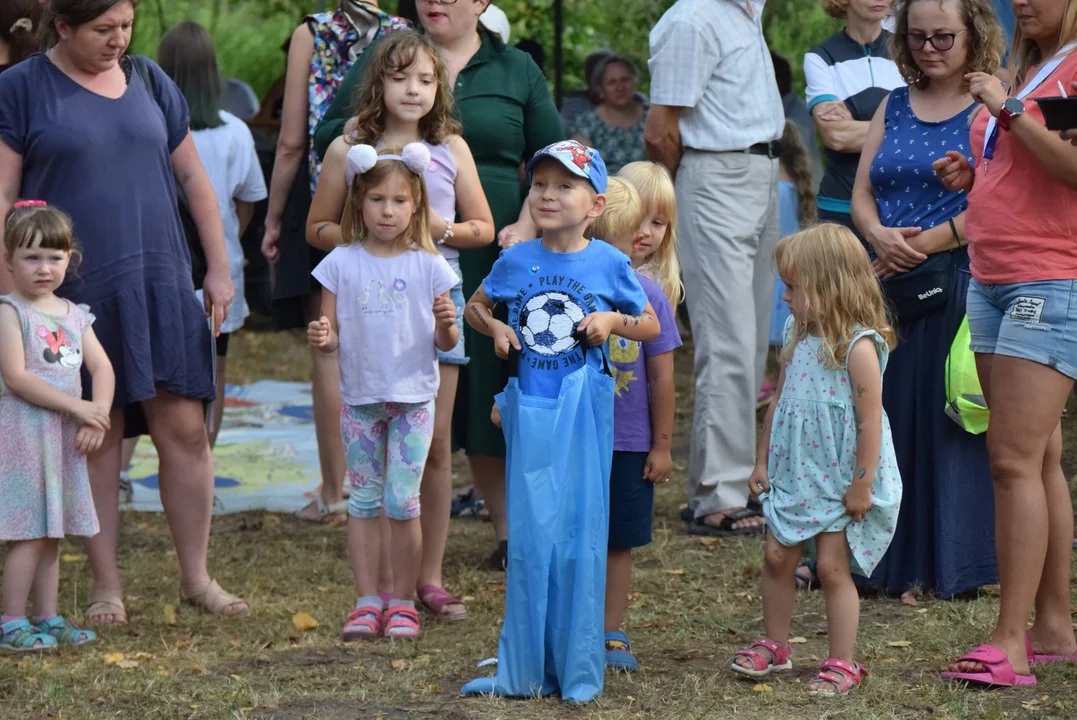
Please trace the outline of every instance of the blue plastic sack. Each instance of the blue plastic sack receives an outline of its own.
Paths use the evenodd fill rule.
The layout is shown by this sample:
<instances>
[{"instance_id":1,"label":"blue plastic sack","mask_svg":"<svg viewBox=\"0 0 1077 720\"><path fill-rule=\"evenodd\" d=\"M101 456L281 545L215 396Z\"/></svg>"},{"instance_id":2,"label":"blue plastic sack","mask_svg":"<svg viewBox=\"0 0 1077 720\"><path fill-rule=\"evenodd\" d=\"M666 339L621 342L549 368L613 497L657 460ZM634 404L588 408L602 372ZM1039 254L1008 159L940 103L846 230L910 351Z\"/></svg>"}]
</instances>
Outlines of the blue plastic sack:
<instances>
[{"instance_id":1,"label":"blue plastic sack","mask_svg":"<svg viewBox=\"0 0 1077 720\"><path fill-rule=\"evenodd\" d=\"M562 699L576 703L589 702L602 693L604 672L604 601L608 540L609 480L613 448L614 378L585 366L563 379L558 399L523 396L514 377L496 399L507 444L506 498L509 545L505 616L498 649L497 676L473 681L462 688L461 693L525 697L561 693Z\"/></svg>"}]
</instances>

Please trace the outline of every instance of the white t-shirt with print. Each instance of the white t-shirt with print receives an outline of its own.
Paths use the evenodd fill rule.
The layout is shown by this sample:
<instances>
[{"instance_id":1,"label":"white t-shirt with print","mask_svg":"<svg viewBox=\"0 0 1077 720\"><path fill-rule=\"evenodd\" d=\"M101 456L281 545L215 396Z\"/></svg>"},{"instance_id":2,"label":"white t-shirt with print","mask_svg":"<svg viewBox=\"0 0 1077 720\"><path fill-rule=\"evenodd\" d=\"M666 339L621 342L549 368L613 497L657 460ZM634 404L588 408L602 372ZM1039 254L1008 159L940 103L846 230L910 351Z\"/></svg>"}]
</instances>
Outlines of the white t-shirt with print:
<instances>
[{"instance_id":1,"label":"white t-shirt with print","mask_svg":"<svg viewBox=\"0 0 1077 720\"><path fill-rule=\"evenodd\" d=\"M391 258L376 258L359 243L334 249L312 272L325 289L336 294L342 400L352 406L387 402L408 403L427 402L436 396L439 384L439 373L434 339L435 323L433 312L434 299L452 289L460 280L442 255L415 249Z\"/></svg>"},{"instance_id":2,"label":"white t-shirt with print","mask_svg":"<svg viewBox=\"0 0 1077 720\"><path fill-rule=\"evenodd\" d=\"M244 287L244 257L239 234L239 221L235 202L259 202L267 197L266 185L251 132L245 123L229 113L221 111L222 126L191 132L199 156L216 194L223 226L231 277L235 288L235 296L227 318L221 329L222 333L229 333L240 329L249 313ZM201 301L202 295L199 290L198 295Z\"/></svg>"}]
</instances>

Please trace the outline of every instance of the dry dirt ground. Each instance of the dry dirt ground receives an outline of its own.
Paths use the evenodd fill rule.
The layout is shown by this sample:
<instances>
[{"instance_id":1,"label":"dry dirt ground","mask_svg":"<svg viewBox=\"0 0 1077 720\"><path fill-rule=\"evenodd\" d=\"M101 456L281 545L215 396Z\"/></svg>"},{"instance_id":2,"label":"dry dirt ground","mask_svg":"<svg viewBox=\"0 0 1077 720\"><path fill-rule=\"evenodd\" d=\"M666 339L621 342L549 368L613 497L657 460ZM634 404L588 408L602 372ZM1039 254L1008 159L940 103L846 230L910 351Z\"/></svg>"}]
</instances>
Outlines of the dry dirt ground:
<instances>
[{"instance_id":1,"label":"dry dirt ground","mask_svg":"<svg viewBox=\"0 0 1077 720\"><path fill-rule=\"evenodd\" d=\"M244 595L254 609L249 617L234 619L207 616L178 605L177 563L161 516L132 514L123 518L121 556L131 623L102 633L100 643L46 657L0 658L0 718L125 718L174 718L452 720L662 719L743 718L1058 718L1077 718L1077 666L1040 669L1037 689L1007 692L968 691L938 679L937 668L985 638L997 609L997 592L988 587L977 599L947 602L924 598L914 607L890 598L864 599L858 653L872 674L862 689L842 701L809 699L803 688L826 649L826 627L821 594L800 593L794 631L798 637L794 673L763 686L734 679L727 669L731 653L761 634L760 539L705 542L686 536L677 517L684 495L685 434L690 418L689 354L678 356L680 402L674 481L658 490L654 543L639 554L635 590L626 622L643 669L637 675L608 674L605 696L591 706L573 707L554 700L515 701L459 697L461 684L486 672L474 663L495 654L504 595L504 576L479 569L491 549L490 526L478 520L454 520L444 572L452 590L468 599L471 617L461 623L426 622L419 642L341 644L337 635L353 597L342 529L305 526L289 517L257 513L217 518L211 548L211 565L223 585ZM294 334L248 333L234 339L230 382L246 382L262 377L302 379L310 368L300 337ZM63 549L62 612L77 620L86 605L88 572L81 546L67 541ZM293 615L307 612L319 625L304 633L293 629ZM1077 456L1070 445L1066 457L1070 476Z\"/></svg>"}]
</instances>

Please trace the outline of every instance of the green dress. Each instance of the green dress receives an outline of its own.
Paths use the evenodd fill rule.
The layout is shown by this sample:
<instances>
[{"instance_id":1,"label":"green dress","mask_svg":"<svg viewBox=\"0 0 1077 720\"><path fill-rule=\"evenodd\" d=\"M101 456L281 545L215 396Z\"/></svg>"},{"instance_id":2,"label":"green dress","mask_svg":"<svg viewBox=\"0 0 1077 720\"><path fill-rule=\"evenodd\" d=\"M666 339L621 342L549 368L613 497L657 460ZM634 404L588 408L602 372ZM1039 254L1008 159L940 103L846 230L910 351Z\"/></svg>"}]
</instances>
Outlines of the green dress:
<instances>
[{"instance_id":1,"label":"green dress","mask_svg":"<svg viewBox=\"0 0 1077 720\"><path fill-rule=\"evenodd\" d=\"M565 139L560 119L541 71L526 53L504 44L497 35L479 28L482 45L459 75L454 90L456 108L464 129L462 133L474 156L481 184L491 208L497 231L517 220L525 193L519 174L520 164L546 145ZM507 366L495 356L491 339L476 332L465 324L465 346L470 360L461 373L453 424L455 444L475 456L504 456L503 433L489 421L494 397L507 383ZM363 52L346 75L333 102L315 131L314 148L322 157L332 141L341 135L345 124L351 115L350 98L373 53ZM500 251L496 242L484 248L461 250L460 259L465 297L469 299L488 274ZM500 306L498 316L504 318L506 308Z\"/></svg>"}]
</instances>

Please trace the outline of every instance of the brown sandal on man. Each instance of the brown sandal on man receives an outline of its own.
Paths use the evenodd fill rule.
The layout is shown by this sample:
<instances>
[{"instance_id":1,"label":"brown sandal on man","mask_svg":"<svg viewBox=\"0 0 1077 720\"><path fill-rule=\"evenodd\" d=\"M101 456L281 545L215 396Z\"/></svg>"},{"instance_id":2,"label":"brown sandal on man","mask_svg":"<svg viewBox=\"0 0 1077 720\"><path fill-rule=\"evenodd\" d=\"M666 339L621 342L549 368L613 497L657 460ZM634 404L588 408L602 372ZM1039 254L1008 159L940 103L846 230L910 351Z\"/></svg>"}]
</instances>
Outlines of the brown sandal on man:
<instances>
[{"instance_id":1,"label":"brown sandal on man","mask_svg":"<svg viewBox=\"0 0 1077 720\"><path fill-rule=\"evenodd\" d=\"M235 615L241 615L249 612L249 607L243 599L224 591L215 580L210 580L201 587L190 591L181 587L181 598L183 602L201 609L212 614ZM240 605L244 606L242 610L234 611L228 610Z\"/></svg>"},{"instance_id":2,"label":"brown sandal on man","mask_svg":"<svg viewBox=\"0 0 1077 720\"><path fill-rule=\"evenodd\" d=\"M123 601L122 591L117 590L95 590L90 593L90 604L86 612L88 622L93 625L112 625L125 624L127 620L126 610ZM108 622L101 621L105 617L116 618Z\"/></svg>"}]
</instances>

